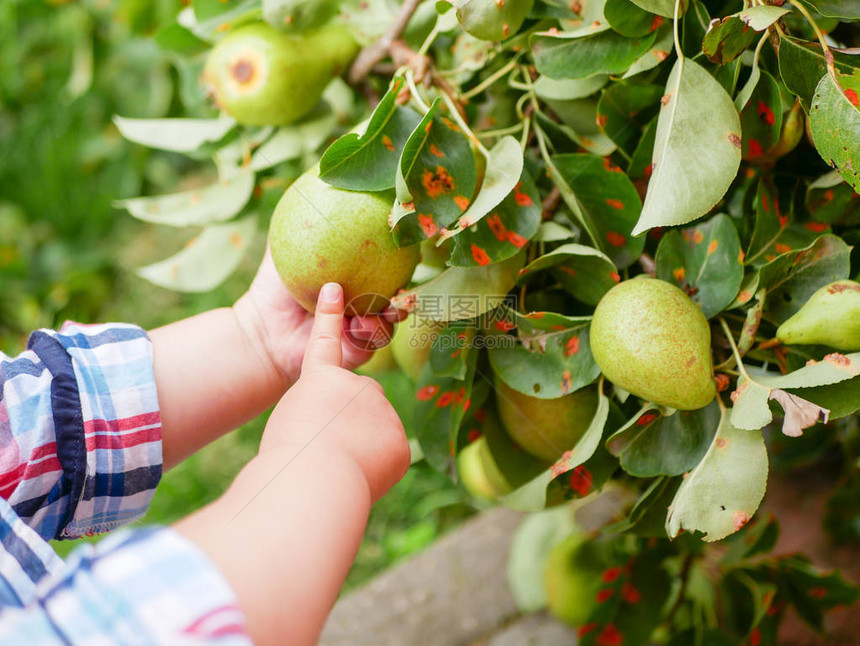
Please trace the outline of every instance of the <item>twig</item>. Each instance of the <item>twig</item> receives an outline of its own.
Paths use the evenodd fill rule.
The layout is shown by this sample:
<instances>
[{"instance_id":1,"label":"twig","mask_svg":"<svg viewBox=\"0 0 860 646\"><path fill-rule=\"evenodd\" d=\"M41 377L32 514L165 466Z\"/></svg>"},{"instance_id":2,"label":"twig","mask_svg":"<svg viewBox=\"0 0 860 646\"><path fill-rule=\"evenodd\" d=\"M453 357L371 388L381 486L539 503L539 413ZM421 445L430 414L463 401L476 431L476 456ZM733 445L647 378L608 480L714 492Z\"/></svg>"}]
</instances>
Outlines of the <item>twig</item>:
<instances>
[{"instance_id":1,"label":"twig","mask_svg":"<svg viewBox=\"0 0 860 646\"><path fill-rule=\"evenodd\" d=\"M349 81L354 84L369 74L375 64L382 60L388 52L392 44L402 33L419 4L422 0L404 0L397 14L383 36L360 52L350 69L348 77Z\"/></svg>"}]
</instances>

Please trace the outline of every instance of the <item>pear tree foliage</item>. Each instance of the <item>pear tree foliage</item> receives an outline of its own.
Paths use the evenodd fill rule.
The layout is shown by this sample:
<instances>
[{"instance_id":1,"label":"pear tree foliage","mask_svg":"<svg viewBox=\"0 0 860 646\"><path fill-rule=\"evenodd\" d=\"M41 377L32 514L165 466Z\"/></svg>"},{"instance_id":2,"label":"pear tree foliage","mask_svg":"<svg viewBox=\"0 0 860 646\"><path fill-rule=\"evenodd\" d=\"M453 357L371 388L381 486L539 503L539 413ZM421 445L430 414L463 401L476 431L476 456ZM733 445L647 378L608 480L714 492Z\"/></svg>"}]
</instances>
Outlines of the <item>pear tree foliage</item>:
<instances>
[{"instance_id":1,"label":"pear tree foliage","mask_svg":"<svg viewBox=\"0 0 860 646\"><path fill-rule=\"evenodd\" d=\"M596 498L609 495L622 510L586 537L596 545L595 597L576 613L581 644L777 643L778 627L788 605L817 630L828 608L857 601L858 592L837 573L824 575L803 557L769 557L780 531L776 519L759 511L775 464L783 471L827 457L836 496L824 519L836 537L855 539L860 531L860 423L860 195L860 5L854 0L488 0L414 1L194 0L154 40L173 56L182 99L173 118L154 120L115 118L118 129L131 142L179 154L208 171L211 182L171 195L142 196L117 203L133 216L159 226L195 227L193 246L139 270L140 276L171 289L206 292L232 272L254 239L263 237L274 205L290 182L318 161L322 180L345 191L388 191L394 201L387 221L397 246L420 245L424 259L393 304L438 328L408 401L399 402L429 464L462 480L476 497L533 513L514 542L510 585L523 609L554 608L541 573L553 548L579 532L568 513ZM596 306L617 284L663 280L700 312L706 349L695 360L706 366L716 393L704 407L680 411L612 382L596 360L614 352L589 330ZM315 105L289 123L248 125L212 104L198 80L210 50L231 31L260 22L311 45L318 30L343 29L361 50L350 67L336 70ZM670 307L655 300L644 332L633 317L614 320L616 342L650 337L663 356L642 369L648 382L683 378L685 367L671 340L687 333ZM575 437L575 444L533 454L512 439L536 429L553 438ZM545 430L578 416L552 413L585 393L590 417L571 433ZM254 85L256 69L232 70L242 83ZM524 402L511 422L512 400Z\"/></svg>"}]
</instances>

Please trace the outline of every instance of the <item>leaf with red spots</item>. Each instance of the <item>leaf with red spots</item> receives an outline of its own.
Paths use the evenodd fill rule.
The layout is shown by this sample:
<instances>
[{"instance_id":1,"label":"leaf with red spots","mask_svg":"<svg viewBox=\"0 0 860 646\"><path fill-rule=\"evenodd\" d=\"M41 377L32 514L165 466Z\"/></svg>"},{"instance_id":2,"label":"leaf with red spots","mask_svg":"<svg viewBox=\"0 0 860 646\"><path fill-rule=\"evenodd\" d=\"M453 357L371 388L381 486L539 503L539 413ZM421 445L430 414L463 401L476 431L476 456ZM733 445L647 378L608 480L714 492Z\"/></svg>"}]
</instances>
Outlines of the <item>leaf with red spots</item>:
<instances>
[{"instance_id":1,"label":"leaf with red spots","mask_svg":"<svg viewBox=\"0 0 860 646\"><path fill-rule=\"evenodd\" d=\"M665 21L663 25L657 29L656 33L657 37L650 49L639 57L629 68L621 78L628 79L658 66L668 59L673 49L673 32L672 27L669 21Z\"/></svg>"},{"instance_id":2,"label":"leaf with red spots","mask_svg":"<svg viewBox=\"0 0 860 646\"><path fill-rule=\"evenodd\" d=\"M473 225L463 230L455 237L450 263L455 266L474 266L476 262L470 251L474 244L484 250L491 262L499 262L517 254L537 232L541 222L541 204L539 194L530 175L524 169L519 180L509 194L487 215L481 218Z\"/></svg>"},{"instance_id":3,"label":"leaf with red spots","mask_svg":"<svg viewBox=\"0 0 860 646\"><path fill-rule=\"evenodd\" d=\"M617 283L618 270L609 257L594 248L575 243L570 243L561 246L535 260L524 268L520 274L519 283L523 284L528 282L532 276L538 272L549 269L562 286L581 302L591 305L597 305L603 295Z\"/></svg>"},{"instance_id":4,"label":"leaf with red spots","mask_svg":"<svg viewBox=\"0 0 860 646\"><path fill-rule=\"evenodd\" d=\"M643 186L643 191L639 194L644 194L644 187L647 186L647 179L650 175L652 171L651 167L653 150L655 142L657 123L657 117L655 117L643 128L642 135L638 141L628 164L627 173L630 178L635 181L635 186L639 187L641 182L636 180L646 179L646 183Z\"/></svg>"},{"instance_id":5,"label":"leaf with red spots","mask_svg":"<svg viewBox=\"0 0 860 646\"><path fill-rule=\"evenodd\" d=\"M630 82L619 82L613 84L602 92L597 108L598 122L603 132L622 150L631 156L641 135L642 130L657 113L660 105L659 101L663 93L662 88L654 85L646 85Z\"/></svg>"},{"instance_id":6,"label":"leaf with red spots","mask_svg":"<svg viewBox=\"0 0 860 646\"><path fill-rule=\"evenodd\" d=\"M706 454L699 463L684 479L670 507L666 521L666 531L672 539L682 530L703 532L705 542L719 540L740 529L752 518L764 495L768 470L768 457L761 433L737 429L730 423L728 411L723 410L717 433Z\"/></svg>"},{"instance_id":7,"label":"leaf with red spots","mask_svg":"<svg viewBox=\"0 0 860 646\"><path fill-rule=\"evenodd\" d=\"M680 475L692 469L701 461L711 444L720 422L720 410L715 400L705 408L692 411L680 411L668 416L660 414L647 421L648 411L634 418L607 440L607 447L620 458L622 468L628 473L637 477L650 477L662 475L673 476ZM647 423L640 424L644 417Z\"/></svg>"},{"instance_id":8,"label":"leaf with red spots","mask_svg":"<svg viewBox=\"0 0 860 646\"><path fill-rule=\"evenodd\" d=\"M362 133L354 132L347 133L331 144L320 159L320 178L332 185L347 190L376 191L393 188L401 150L421 119L415 111L408 107L397 104L397 97L404 84L404 80L398 76L392 82L388 90L374 110Z\"/></svg>"},{"instance_id":9,"label":"leaf with red spots","mask_svg":"<svg viewBox=\"0 0 860 646\"><path fill-rule=\"evenodd\" d=\"M553 156L554 167L558 174L554 181L564 196L566 191L571 191L566 199L575 200L582 215L584 224L596 247L610 258L620 269L624 269L637 260L644 247L644 239L631 237L631 232L641 211L641 201L635 188L627 175L616 168L605 164L604 158L588 154L563 154ZM617 208L619 201L622 208Z\"/></svg>"},{"instance_id":10,"label":"leaf with red spots","mask_svg":"<svg viewBox=\"0 0 860 646\"><path fill-rule=\"evenodd\" d=\"M741 247L739 237L731 218L724 214L720 214L698 225L689 229L668 231L661 239L656 253L657 277L675 284L686 292L701 309L707 318L711 318L726 308L736 297L744 275L743 264L740 258Z\"/></svg>"},{"instance_id":11,"label":"leaf with red spots","mask_svg":"<svg viewBox=\"0 0 860 646\"><path fill-rule=\"evenodd\" d=\"M753 162L771 161L764 156L779 140L783 118L783 108L781 95L779 87L774 78L766 71L761 71L759 80L746 104L741 111L742 149L744 158Z\"/></svg>"},{"instance_id":12,"label":"leaf with red spots","mask_svg":"<svg viewBox=\"0 0 860 646\"><path fill-rule=\"evenodd\" d=\"M599 376L599 370L591 354L589 339L588 317L568 317L550 312L545 313L538 319L509 310L506 318L516 323L516 334L508 344L496 343L489 351L490 362L494 370L509 386L518 391L539 399L554 399L591 384Z\"/></svg>"},{"instance_id":13,"label":"leaf with red spots","mask_svg":"<svg viewBox=\"0 0 860 646\"><path fill-rule=\"evenodd\" d=\"M466 356L466 368L464 379L457 379L453 377L439 377L434 374L428 362L423 368L417 384L417 393L433 392L432 396L417 400L413 408L415 435L421 446L426 461L436 470L450 474L454 473L454 454L461 423L470 404L478 352L469 352Z\"/></svg>"},{"instance_id":14,"label":"leaf with red spots","mask_svg":"<svg viewBox=\"0 0 860 646\"><path fill-rule=\"evenodd\" d=\"M425 116L415 128L404 145L395 177L397 201L391 216L395 238L401 246L428 238L454 223L464 212L464 199L470 202L476 189L477 174L474 155L468 139L447 120L437 115L438 99Z\"/></svg>"},{"instance_id":15,"label":"leaf with red spots","mask_svg":"<svg viewBox=\"0 0 860 646\"><path fill-rule=\"evenodd\" d=\"M810 130L817 150L826 163L839 172L855 191L860 191L860 110L860 72L855 69L853 74L838 75L835 81L828 73L822 77L816 88L809 115Z\"/></svg>"},{"instance_id":16,"label":"leaf with red spots","mask_svg":"<svg viewBox=\"0 0 860 646\"><path fill-rule=\"evenodd\" d=\"M762 31L788 13L790 9L773 6L755 6L711 23L702 43L702 50L711 62L722 65L731 61L738 57L757 37L756 32Z\"/></svg>"},{"instance_id":17,"label":"leaf with red spots","mask_svg":"<svg viewBox=\"0 0 860 646\"><path fill-rule=\"evenodd\" d=\"M603 486L617 470L618 462L602 445L598 445L591 456L584 463L569 469L564 457L555 465L558 475L549 482L546 493L547 504L555 505L565 501L579 499L601 490Z\"/></svg>"},{"instance_id":18,"label":"leaf with red spots","mask_svg":"<svg viewBox=\"0 0 860 646\"><path fill-rule=\"evenodd\" d=\"M814 231L817 225L823 225L818 229L819 233L827 230L826 224L840 224L854 226L860 225L860 196L845 182L837 171L831 171L812 182L807 189L805 200L806 209L814 219L814 222L809 222L803 225L809 230Z\"/></svg>"},{"instance_id":19,"label":"leaf with red spots","mask_svg":"<svg viewBox=\"0 0 860 646\"><path fill-rule=\"evenodd\" d=\"M440 236L441 241L455 236L475 225L514 191L523 173L523 154L519 143L514 137L506 136L499 140L489 152L486 161L486 166L480 188L474 199L466 204L466 208L455 224Z\"/></svg>"},{"instance_id":20,"label":"leaf with red spots","mask_svg":"<svg viewBox=\"0 0 860 646\"><path fill-rule=\"evenodd\" d=\"M786 202L790 206L791 202L786 195L781 195L771 177L764 175L759 179L754 199L755 224L745 255L745 261L747 265L760 266L768 262L768 256L774 257L785 252L786 248L790 249L807 246L815 236L812 232L797 231L794 227L789 230L792 220L792 214L786 207ZM801 240L796 239L799 234Z\"/></svg>"},{"instance_id":21,"label":"leaf with red spots","mask_svg":"<svg viewBox=\"0 0 860 646\"><path fill-rule=\"evenodd\" d=\"M468 356L473 350L473 342L476 330L473 324L467 321L457 321L442 329L433 341L429 356L429 363L434 374L439 377L452 377L458 379L464 379L467 371Z\"/></svg>"},{"instance_id":22,"label":"leaf with red spots","mask_svg":"<svg viewBox=\"0 0 860 646\"><path fill-rule=\"evenodd\" d=\"M664 545L657 544L653 549L643 546L641 552L632 558L617 553L613 560L619 565L606 571L618 571L618 576L604 578L597 595L605 601L596 605L587 622L595 627L591 631L581 632L578 643L582 646L642 646L648 643L652 632L663 619L662 610L670 594L670 580L663 567L663 560L666 555Z\"/></svg>"},{"instance_id":23,"label":"leaf with red spots","mask_svg":"<svg viewBox=\"0 0 860 646\"><path fill-rule=\"evenodd\" d=\"M821 632L824 628L824 612L837 606L849 606L857 602L860 595L856 586L850 583L838 572L824 572L803 556L792 556L777 560L778 574L785 583L784 589L788 599L803 619Z\"/></svg>"},{"instance_id":24,"label":"leaf with red spots","mask_svg":"<svg viewBox=\"0 0 860 646\"><path fill-rule=\"evenodd\" d=\"M691 0L682 0L678 3L674 0L632 0L633 3L646 11L668 18L674 17L675 13L676 3L678 6L678 11L679 15L684 15L687 10L692 3Z\"/></svg>"},{"instance_id":25,"label":"leaf with red spots","mask_svg":"<svg viewBox=\"0 0 860 646\"><path fill-rule=\"evenodd\" d=\"M806 111L810 109L814 93L819 82L827 73L825 57L819 43L800 40L781 34L779 42L779 68L781 79L789 90L800 98ZM836 70L840 73L850 74L857 65L856 56L832 50Z\"/></svg>"},{"instance_id":26,"label":"leaf with red spots","mask_svg":"<svg viewBox=\"0 0 860 646\"><path fill-rule=\"evenodd\" d=\"M583 36L581 30L569 34L538 34L532 37L530 41L535 58L535 63L539 72L553 79L584 78L600 73L617 74L623 73L641 56L650 49L656 39L656 32L640 38L627 38L612 31L602 31L596 34Z\"/></svg>"},{"instance_id":27,"label":"leaf with red spots","mask_svg":"<svg viewBox=\"0 0 860 646\"><path fill-rule=\"evenodd\" d=\"M689 59L676 61L666 85L667 101L663 104L659 115L652 163L653 168L644 205L633 234L638 235L653 227L683 224L708 213L721 199L735 178L741 161L740 118L730 97L719 83L700 65Z\"/></svg>"}]
</instances>

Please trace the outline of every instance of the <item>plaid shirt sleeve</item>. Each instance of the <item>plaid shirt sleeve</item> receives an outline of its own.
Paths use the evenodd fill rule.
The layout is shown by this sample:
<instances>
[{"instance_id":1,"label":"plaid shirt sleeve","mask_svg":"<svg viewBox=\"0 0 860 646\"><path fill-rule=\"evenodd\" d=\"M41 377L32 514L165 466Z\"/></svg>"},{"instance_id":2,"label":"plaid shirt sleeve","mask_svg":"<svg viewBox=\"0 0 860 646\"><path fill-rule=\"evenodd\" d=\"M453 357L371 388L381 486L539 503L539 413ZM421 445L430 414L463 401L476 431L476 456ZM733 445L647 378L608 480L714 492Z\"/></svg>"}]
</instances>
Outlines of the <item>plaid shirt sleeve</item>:
<instances>
[{"instance_id":1,"label":"plaid shirt sleeve","mask_svg":"<svg viewBox=\"0 0 860 646\"><path fill-rule=\"evenodd\" d=\"M31 334L27 351L12 360L0 355L0 496L10 504L15 513L44 539L71 538L100 533L139 518L146 510L161 475L162 461L160 420L152 365L151 344L142 328L121 324L87 326L69 323L59 332L41 330Z\"/></svg>"},{"instance_id":2,"label":"plaid shirt sleeve","mask_svg":"<svg viewBox=\"0 0 860 646\"><path fill-rule=\"evenodd\" d=\"M66 563L40 582L31 601L23 607L0 607L0 643L32 646L142 644L216 644L220 646L249 646L251 642L244 625L244 618L231 589L221 574L196 547L175 531L165 528L148 528L135 530L121 530L94 545L84 545L76 549Z\"/></svg>"},{"instance_id":3,"label":"plaid shirt sleeve","mask_svg":"<svg viewBox=\"0 0 860 646\"><path fill-rule=\"evenodd\" d=\"M64 563L46 541L99 533L139 518L145 512L162 472L161 430L149 339L141 328L120 324L89 326L67 324L59 333L43 329L31 335L27 351L12 359L0 353L0 644L197 644L250 644L234 594L221 574L195 546L167 527L123 530L94 545L82 545Z\"/></svg>"}]
</instances>

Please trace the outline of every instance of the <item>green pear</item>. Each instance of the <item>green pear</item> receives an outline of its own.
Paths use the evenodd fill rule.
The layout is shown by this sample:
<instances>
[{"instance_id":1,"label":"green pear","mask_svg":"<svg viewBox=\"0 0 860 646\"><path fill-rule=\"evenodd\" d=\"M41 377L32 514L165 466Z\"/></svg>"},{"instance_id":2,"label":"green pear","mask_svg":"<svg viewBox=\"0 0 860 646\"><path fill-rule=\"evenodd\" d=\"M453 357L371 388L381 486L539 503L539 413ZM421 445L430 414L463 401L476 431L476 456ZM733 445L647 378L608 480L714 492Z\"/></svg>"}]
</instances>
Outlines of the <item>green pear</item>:
<instances>
[{"instance_id":1,"label":"green pear","mask_svg":"<svg viewBox=\"0 0 860 646\"><path fill-rule=\"evenodd\" d=\"M313 313L319 289L328 281L342 284L348 314L364 314L377 312L387 307L387 299L407 283L418 261L419 254L418 245L398 248L389 230L387 219L394 201L393 192L367 193L338 189L319 179L317 164L301 176L289 187L275 208L269 231L269 241L275 265L288 290L301 306Z\"/></svg>"},{"instance_id":2,"label":"green pear","mask_svg":"<svg viewBox=\"0 0 860 646\"><path fill-rule=\"evenodd\" d=\"M420 243L421 257L421 263L434 268L444 269L451 253L452 243L451 239L446 240L442 245L436 246L436 239L429 239Z\"/></svg>"},{"instance_id":3,"label":"green pear","mask_svg":"<svg viewBox=\"0 0 860 646\"><path fill-rule=\"evenodd\" d=\"M490 450L489 444L486 437L482 436L459 451L457 458L457 468L460 479L466 489L475 497L487 500L495 500L511 492L513 488L502 473Z\"/></svg>"},{"instance_id":4,"label":"green pear","mask_svg":"<svg viewBox=\"0 0 860 646\"><path fill-rule=\"evenodd\" d=\"M560 398L550 399L540 399L523 394L510 387L496 375L495 382L497 407L503 426L513 440L532 455L549 462L554 462L566 451L572 449L588 428L596 410L598 398L596 389L592 385Z\"/></svg>"},{"instance_id":5,"label":"green pear","mask_svg":"<svg viewBox=\"0 0 860 646\"><path fill-rule=\"evenodd\" d=\"M425 318L416 318L415 315L411 315L398 324L391 342L392 353L396 363L413 381L417 382L423 368L428 361L433 341L446 324Z\"/></svg>"},{"instance_id":6,"label":"green pear","mask_svg":"<svg viewBox=\"0 0 860 646\"><path fill-rule=\"evenodd\" d=\"M373 376L396 368L396 364L394 360L391 345L389 344L375 351L369 360L354 370L355 373L363 375Z\"/></svg>"},{"instance_id":7,"label":"green pear","mask_svg":"<svg viewBox=\"0 0 860 646\"><path fill-rule=\"evenodd\" d=\"M590 346L595 360L607 379L636 396L661 405L683 410L694 410L708 405L716 395L710 348L710 329L705 316L685 292L670 283L651 277L638 277L617 284L604 295L596 307L590 329Z\"/></svg>"},{"instance_id":8,"label":"green pear","mask_svg":"<svg viewBox=\"0 0 860 646\"><path fill-rule=\"evenodd\" d=\"M459 0L454 3L457 8L457 18L467 32L474 37L483 40L497 41L508 37L518 31L533 5L534 0Z\"/></svg>"},{"instance_id":9,"label":"green pear","mask_svg":"<svg viewBox=\"0 0 860 646\"><path fill-rule=\"evenodd\" d=\"M344 69L357 52L358 47L346 28L334 24L306 34L286 34L263 22L238 27L218 42L208 55L201 79L216 104L240 123L248 125L281 125L290 123L305 115L316 105L329 81Z\"/></svg>"},{"instance_id":10,"label":"green pear","mask_svg":"<svg viewBox=\"0 0 860 646\"><path fill-rule=\"evenodd\" d=\"M860 283L850 280L841 280L829 284L817 290L803 306L800 310L780 325L775 337L785 344L821 344L845 351L860 351Z\"/></svg>"},{"instance_id":11,"label":"green pear","mask_svg":"<svg viewBox=\"0 0 860 646\"><path fill-rule=\"evenodd\" d=\"M547 558L544 573L544 581L550 612L559 620L577 627L586 624L597 604L596 597L602 585L605 557L599 545L589 539L586 534L577 533L567 537L551 549Z\"/></svg>"}]
</instances>

